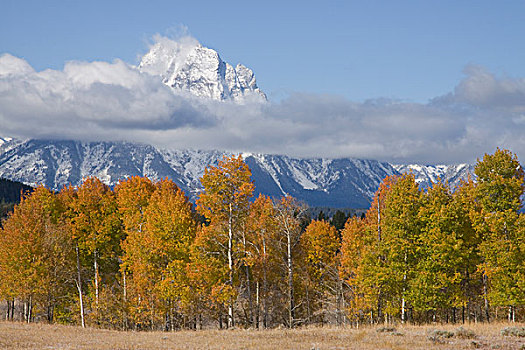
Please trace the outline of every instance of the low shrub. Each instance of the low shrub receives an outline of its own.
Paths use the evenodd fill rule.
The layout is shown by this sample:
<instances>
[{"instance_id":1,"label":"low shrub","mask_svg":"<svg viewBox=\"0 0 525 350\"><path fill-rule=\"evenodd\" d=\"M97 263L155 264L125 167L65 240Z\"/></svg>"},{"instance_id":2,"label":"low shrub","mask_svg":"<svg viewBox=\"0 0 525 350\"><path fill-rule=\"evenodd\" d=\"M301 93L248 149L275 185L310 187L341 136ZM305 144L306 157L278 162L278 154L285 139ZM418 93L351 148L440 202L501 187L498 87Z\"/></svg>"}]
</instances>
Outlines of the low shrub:
<instances>
[{"instance_id":1,"label":"low shrub","mask_svg":"<svg viewBox=\"0 0 525 350\"><path fill-rule=\"evenodd\" d=\"M465 339L471 339L476 337L476 335L472 330L466 329L460 326L460 327L457 328L454 333L455 337Z\"/></svg>"},{"instance_id":2,"label":"low shrub","mask_svg":"<svg viewBox=\"0 0 525 350\"><path fill-rule=\"evenodd\" d=\"M430 336L432 336L444 338L450 338L454 336L454 333L446 330L433 330L430 332Z\"/></svg>"},{"instance_id":3,"label":"low shrub","mask_svg":"<svg viewBox=\"0 0 525 350\"><path fill-rule=\"evenodd\" d=\"M501 335L506 336L525 337L525 327L506 327L501 330Z\"/></svg>"},{"instance_id":4,"label":"low shrub","mask_svg":"<svg viewBox=\"0 0 525 350\"><path fill-rule=\"evenodd\" d=\"M428 339L435 343L445 343L445 338L450 338L454 336L454 333L449 331L443 330L431 330Z\"/></svg>"},{"instance_id":5,"label":"low shrub","mask_svg":"<svg viewBox=\"0 0 525 350\"><path fill-rule=\"evenodd\" d=\"M387 333L396 332L396 328L392 327L381 327L377 329L376 332L381 333Z\"/></svg>"}]
</instances>

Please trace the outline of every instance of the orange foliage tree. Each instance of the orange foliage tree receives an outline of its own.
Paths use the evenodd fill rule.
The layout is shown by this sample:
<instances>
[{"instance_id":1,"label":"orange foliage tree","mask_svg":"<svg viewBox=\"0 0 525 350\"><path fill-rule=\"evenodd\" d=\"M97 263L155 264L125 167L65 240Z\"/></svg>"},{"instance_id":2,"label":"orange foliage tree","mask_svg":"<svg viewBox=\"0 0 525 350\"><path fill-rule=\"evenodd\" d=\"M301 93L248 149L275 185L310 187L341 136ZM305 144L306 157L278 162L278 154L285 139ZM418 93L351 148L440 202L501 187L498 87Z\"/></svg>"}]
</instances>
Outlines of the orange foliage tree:
<instances>
[{"instance_id":1,"label":"orange foliage tree","mask_svg":"<svg viewBox=\"0 0 525 350\"><path fill-rule=\"evenodd\" d=\"M63 207L54 193L39 185L32 194L23 197L20 203L14 208L14 212L8 217L0 234L0 293L8 302L7 318L13 319L14 297L24 301L24 317L27 322L32 322L34 306L44 308L48 322L53 322L55 310L59 304L59 300L68 294L71 286L68 282L74 268L71 263L72 243L67 231L63 229L62 215Z\"/></svg>"},{"instance_id":2,"label":"orange foliage tree","mask_svg":"<svg viewBox=\"0 0 525 350\"><path fill-rule=\"evenodd\" d=\"M190 262L190 248L195 236L196 225L189 201L182 191L170 180L163 180L155 184L153 193L150 182L133 179L128 183L123 183L117 191L122 210L129 209L127 195L133 195L137 201L133 210L128 211L127 236L123 243L122 269L130 276L127 299L131 317L136 327L143 328L147 323L152 329L163 320L165 328L172 329L176 326L176 317L183 314L180 303L184 296L185 274L186 265Z\"/></svg>"},{"instance_id":3,"label":"orange foliage tree","mask_svg":"<svg viewBox=\"0 0 525 350\"><path fill-rule=\"evenodd\" d=\"M82 323L84 325L83 285L88 274L89 297L92 304L90 317L98 324L102 322L100 293L101 295L101 287L107 288L115 282L115 274L118 270L118 258L120 254L120 241L122 237L122 229L116 199L112 190L98 179L93 177L86 179L77 189L71 188L61 190L61 197L66 203L68 220L77 255L77 286L79 294ZM92 269L87 268L91 265ZM107 314L103 316L112 316Z\"/></svg>"},{"instance_id":4,"label":"orange foliage tree","mask_svg":"<svg viewBox=\"0 0 525 350\"><path fill-rule=\"evenodd\" d=\"M226 259L226 263L228 267L228 275L225 282L234 291L237 283L235 277L242 253L242 238L245 227L245 220L249 212L249 200L253 194L254 186L250 178L251 172L240 154L239 156L225 157L215 166L209 166L200 180L204 188L197 201L197 211L206 217L215 234L207 237L216 241L216 246L221 256ZM227 323L229 327L234 326L234 296L228 302L228 318Z\"/></svg>"}]
</instances>

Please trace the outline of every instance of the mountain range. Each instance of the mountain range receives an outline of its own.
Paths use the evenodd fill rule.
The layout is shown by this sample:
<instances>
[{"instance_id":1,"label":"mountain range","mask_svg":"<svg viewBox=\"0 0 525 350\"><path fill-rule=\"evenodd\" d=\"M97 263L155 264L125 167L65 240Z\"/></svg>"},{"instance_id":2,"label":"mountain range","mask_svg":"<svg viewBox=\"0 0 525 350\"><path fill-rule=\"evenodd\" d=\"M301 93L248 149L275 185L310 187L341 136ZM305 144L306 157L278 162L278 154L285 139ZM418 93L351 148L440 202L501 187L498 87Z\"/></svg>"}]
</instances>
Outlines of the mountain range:
<instances>
[{"instance_id":1,"label":"mountain range","mask_svg":"<svg viewBox=\"0 0 525 350\"><path fill-rule=\"evenodd\" d=\"M124 142L90 142L35 140L7 140L0 147L0 177L18 181L34 186L42 183L47 187L57 190L68 184L77 185L87 176L96 176L109 185L115 185L120 180L132 176L145 176L155 179L168 178L173 179L193 201L202 189L199 180L207 166L216 164L223 157L232 153L217 151L175 150L163 149L149 145ZM351 208L366 208L382 180L388 176L412 171L421 187L426 187L437 180L446 181L453 187L462 179L466 179L473 169L471 165L444 166L394 165L378 161L347 158L339 159L301 159L280 155L246 154L242 155L251 170L257 193L262 193L276 198L288 193L312 206Z\"/></svg>"},{"instance_id":2,"label":"mountain range","mask_svg":"<svg viewBox=\"0 0 525 350\"><path fill-rule=\"evenodd\" d=\"M202 189L199 180L207 166L217 164L218 160L232 153L218 150L210 151L167 149L145 144L126 142L89 142L54 140L22 140L0 137L0 177L18 181L34 186L40 184L56 190L68 184L77 185L87 176L96 176L109 185L115 185L119 180L136 175L159 179L167 177L174 180L193 201ZM251 170L257 193L262 193L274 197L289 194L311 206L342 208L366 208L382 180L387 176L409 172L413 172L419 185L427 188L432 182L444 181L454 186L474 172L472 165L396 165L378 161L348 158L336 159L302 159L279 155L244 153L243 157ZM191 40L176 42L157 42L142 59L137 69L146 74L157 76L176 93L188 93L204 98L243 104L248 99L265 103L266 95L258 88L253 71L241 64L235 66L223 61L217 52Z\"/></svg>"}]
</instances>

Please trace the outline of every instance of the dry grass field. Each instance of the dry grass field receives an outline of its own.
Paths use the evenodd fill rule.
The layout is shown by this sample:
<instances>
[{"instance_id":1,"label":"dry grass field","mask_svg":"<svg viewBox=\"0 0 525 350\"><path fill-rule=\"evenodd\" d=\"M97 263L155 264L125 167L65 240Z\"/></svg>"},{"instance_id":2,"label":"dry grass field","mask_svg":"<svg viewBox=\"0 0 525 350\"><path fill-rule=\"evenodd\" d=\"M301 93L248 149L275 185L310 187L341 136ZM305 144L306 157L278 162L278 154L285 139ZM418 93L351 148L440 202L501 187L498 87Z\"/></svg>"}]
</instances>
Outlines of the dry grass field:
<instances>
[{"instance_id":1,"label":"dry grass field","mask_svg":"<svg viewBox=\"0 0 525 350\"><path fill-rule=\"evenodd\" d=\"M125 332L55 325L0 322L0 348L5 349L365 349L515 349L525 349L525 337L505 336L501 335L501 330L510 325L506 324L476 324L466 325L458 332L458 326L446 325L412 326L397 326L394 330L381 327L363 327L359 329L326 327L303 328L294 330L278 329L261 331L255 330L223 330L181 331L168 333L160 332Z\"/></svg>"}]
</instances>

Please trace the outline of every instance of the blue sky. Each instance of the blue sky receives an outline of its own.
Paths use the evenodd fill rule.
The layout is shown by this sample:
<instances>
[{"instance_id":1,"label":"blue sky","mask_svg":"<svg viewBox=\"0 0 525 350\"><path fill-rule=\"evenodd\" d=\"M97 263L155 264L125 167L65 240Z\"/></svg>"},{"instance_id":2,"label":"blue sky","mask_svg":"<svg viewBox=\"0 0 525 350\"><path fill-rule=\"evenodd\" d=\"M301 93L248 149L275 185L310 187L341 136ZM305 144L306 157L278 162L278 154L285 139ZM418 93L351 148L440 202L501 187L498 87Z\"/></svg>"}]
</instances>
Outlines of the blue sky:
<instances>
[{"instance_id":1,"label":"blue sky","mask_svg":"<svg viewBox=\"0 0 525 350\"><path fill-rule=\"evenodd\" d=\"M398 163L424 163L429 164L474 162L485 153L492 153L496 147L507 148L525 158L525 1L193 1L41 1L3 0L0 5L0 136L28 138L137 141L170 148L192 148L280 154L302 157L350 157L376 159ZM269 96L269 102L261 105L239 105L184 96L170 89L157 77L139 71L133 67L153 42L153 36L178 37L186 31L204 45L217 50L224 60L233 64L242 63L254 70L260 88Z\"/></svg>"},{"instance_id":2,"label":"blue sky","mask_svg":"<svg viewBox=\"0 0 525 350\"><path fill-rule=\"evenodd\" d=\"M3 0L0 27L0 50L25 59L37 70L49 68L59 69L69 60L84 61L122 59L129 63L136 63L138 56L147 50L147 43L154 34L170 35L184 25L203 44L217 50L225 60L234 63L241 62L254 70L260 86L276 101L293 92L337 94L354 101L383 97L422 102L450 92L463 76L462 71L467 64L477 64L500 76L525 77L525 20L525 2L521 1L100 1L47 1Z\"/></svg>"}]
</instances>

